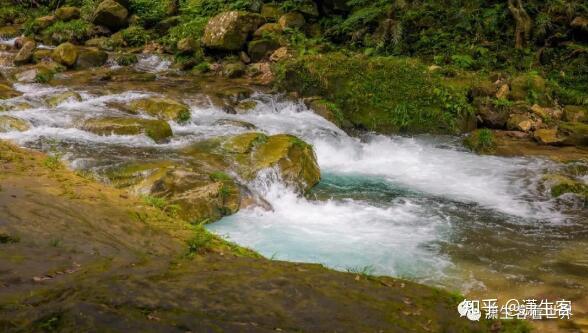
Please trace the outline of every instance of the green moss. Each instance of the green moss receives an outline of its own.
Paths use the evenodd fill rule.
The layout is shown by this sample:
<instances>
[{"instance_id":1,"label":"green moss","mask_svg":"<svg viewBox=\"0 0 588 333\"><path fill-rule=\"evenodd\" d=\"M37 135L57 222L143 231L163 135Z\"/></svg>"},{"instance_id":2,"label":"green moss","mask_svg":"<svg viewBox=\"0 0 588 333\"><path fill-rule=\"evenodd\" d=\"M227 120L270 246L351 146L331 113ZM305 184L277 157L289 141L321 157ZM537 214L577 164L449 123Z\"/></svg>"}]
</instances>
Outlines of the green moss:
<instances>
[{"instance_id":1,"label":"green moss","mask_svg":"<svg viewBox=\"0 0 588 333\"><path fill-rule=\"evenodd\" d=\"M153 40L154 38L151 32L147 30L140 26L131 26L127 28L120 31L120 33L126 45L131 46L142 46L148 42Z\"/></svg>"},{"instance_id":2,"label":"green moss","mask_svg":"<svg viewBox=\"0 0 588 333\"><path fill-rule=\"evenodd\" d=\"M129 66L137 63L138 59L136 55L131 53L119 53L114 56L115 61L118 65L123 66Z\"/></svg>"},{"instance_id":3,"label":"green moss","mask_svg":"<svg viewBox=\"0 0 588 333\"><path fill-rule=\"evenodd\" d=\"M159 197L151 196L143 196L143 201L148 205L159 209L163 211L171 217L177 217L181 209L179 205L169 203L167 199Z\"/></svg>"},{"instance_id":4,"label":"green moss","mask_svg":"<svg viewBox=\"0 0 588 333\"><path fill-rule=\"evenodd\" d=\"M42 35L52 38L56 43L73 42L78 42L86 39L89 33L92 26L89 22L84 20L78 19L67 22L59 21L56 22L47 29L43 30Z\"/></svg>"},{"instance_id":5,"label":"green moss","mask_svg":"<svg viewBox=\"0 0 588 333\"><path fill-rule=\"evenodd\" d=\"M471 150L477 153L490 153L494 151L496 146L494 135L491 130L487 129L481 129L473 132L467 137L464 140L464 145Z\"/></svg>"},{"instance_id":6,"label":"green moss","mask_svg":"<svg viewBox=\"0 0 588 333\"><path fill-rule=\"evenodd\" d=\"M187 255L192 256L198 254L202 254L207 252L211 249L214 240L214 236L210 233L201 225L197 225L194 229L194 236L187 241Z\"/></svg>"},{"instance_id":7,"label":"green moss","mask_svg":"<svg viewBox=\"0 0 588 333\"><path fill-rule=\"evenodd\" d=\"M466 124L473 116L473 110L466 97L466 90L448 87L436 76L428 72L426 67L418 61L404 58L384 57L347 56L340 53L331 53L313 56L306 56L285 62L277 67L276 83L278 88L288 90L295 90L306 96L322 96L327 100L335 104L342 116L357 128L389 133L457 133L467 128Z\"/></svg>"},{"instance_id":8,"label":"green moss","mask_svg":"<svg viewBox=\"0 0 588 333\"><path fill-rule=\"evenodd\" d=\"M146 25L153 25L158 22L164 19L169 13L173 4L173 0L162 0L158 1L146 0L129 0L129 9L134 13L139 16L141 22Z\"/></svg>"}]
</instances>

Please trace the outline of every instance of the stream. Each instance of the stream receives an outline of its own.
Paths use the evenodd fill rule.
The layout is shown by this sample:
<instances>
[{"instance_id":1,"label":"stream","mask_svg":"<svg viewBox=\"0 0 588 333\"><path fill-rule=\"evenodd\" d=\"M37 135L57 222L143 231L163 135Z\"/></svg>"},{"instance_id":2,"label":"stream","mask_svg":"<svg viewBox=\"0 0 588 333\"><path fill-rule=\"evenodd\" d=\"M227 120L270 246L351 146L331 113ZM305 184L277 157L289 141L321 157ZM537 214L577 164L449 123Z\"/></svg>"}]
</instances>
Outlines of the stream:
<instances>
[{"instance_id":1,"label":"stream","mask_svg":"<svg viewBox=\"0 0 588 333\"><path fill-rule=\"evenodd\" d=\"M298 102L260 91L250 97L258 103L255 109L243 114L228 114L210 102L201 88L203 82L193 82L169 69L169 63L146 55L134 68L159 75L156 82L83 84L66 76L55 86L36 84L14 84L23 96L1 101L0 105L19 105L18 109L0 113L29 121L31 129L21 132L0 133L0 139L10 140L22 146L58 154L71 168L99 173L115 165L135 160L167 158L189 144L210 138L251 131L239 126L216 122L222 119L238 120L253 124L262 132L269 134L289 133L298 136L314 146L322 176L321 181L305 198L288 188L273 171L263 172L246 186L269 202L273 209L249 208L209 225L209 230L241 245L251 248L272 259L319 263L335 269L399 277L480 297L502 299L536 297L555 299L572 299L579 312L588 309L588 212L583 205L566 196L554 200L540 183L544 174L562 169L565 165L538 158L508 158L476 155L463 148L460 137L442 136L424 136L408 137L367 134L360 137L351 137ZM191 107L193 119L184 124L171 123L174 135L169 143L157 144L145 136L100 136L83 131L76 125L91 117L126 114L114 105L143 97L165 95L183 101ZM82 100L67 100L53 107L46 103L46 97L67 91L76 91Z\"/></svg>"}]
</instances>

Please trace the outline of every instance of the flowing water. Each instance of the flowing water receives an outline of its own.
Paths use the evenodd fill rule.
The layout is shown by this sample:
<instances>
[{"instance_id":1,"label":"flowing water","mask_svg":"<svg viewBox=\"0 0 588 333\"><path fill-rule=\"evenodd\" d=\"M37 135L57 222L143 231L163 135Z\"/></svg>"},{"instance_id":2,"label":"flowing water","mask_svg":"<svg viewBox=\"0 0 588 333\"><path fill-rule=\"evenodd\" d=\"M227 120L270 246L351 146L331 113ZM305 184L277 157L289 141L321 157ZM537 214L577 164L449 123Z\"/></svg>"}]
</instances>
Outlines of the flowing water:
<instances>
[{"instance_id":1,"label":"flowing water","mask_svg":"<svg viewBox=\"0 0 588 333\"><path fill-rule=\"evenodd\" d=\"M99 173L106 167L134 160L168 158L187 145L205 139L248 131L231 123L217 124L221 118L249 122L267 134L289 133L299 136L314 146L322 174L322 181L308 196L302 196L286 186L274 171L267 170L245 186L262 196L273 206L271 211L256 208L246 209L209 226L209 230L275 259L321 263L332 268L401 277L486 298L515 298L540 297L554 299L571 298L583 317L588 306L588 213L583 204L568 196L553 200L540 182L544 174L562 169L563 165L537 158L508 158L474 155L460 145L460 138L439 136L399 137L367 134L359 138L351 137L298 102L261 92L253 95L258 107L245 114L228 114L212 104L201 90L192 88L203 84L168 72L168 64L153 57L145 57L136 66L137 70L158 73L159 77L155 83L88 84L81 86L65 77L59 86L16 84L23 96L0 102L4 105L19 105L18 110L1 113L27 120L32 126L29 131L0 133L0 139L8 139L24 146L60 154L73 168L91 170ZM187 102L192 108L192 120L186 124L171 123L175 135L169 143L157 144L145 136L99 136L78 129L83 120L101 115L123 115L115 105L162 92ZM45 101L46 97L65 91L77 91L83 100L67 100L52 108Z\"/></svg>"}]
</instances>

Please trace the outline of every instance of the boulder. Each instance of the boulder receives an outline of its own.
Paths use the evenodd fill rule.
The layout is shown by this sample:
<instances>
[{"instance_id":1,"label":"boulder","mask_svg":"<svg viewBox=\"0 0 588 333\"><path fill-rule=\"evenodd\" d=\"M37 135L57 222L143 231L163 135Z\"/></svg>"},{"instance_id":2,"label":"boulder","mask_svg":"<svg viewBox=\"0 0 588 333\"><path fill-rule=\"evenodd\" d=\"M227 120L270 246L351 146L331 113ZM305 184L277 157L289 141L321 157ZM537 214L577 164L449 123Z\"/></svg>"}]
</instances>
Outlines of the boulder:
<instances>
[{"instance_id":1,"label":"boulder","mask_svg":"<svg viewBox=\"0 0 588 333\"><path fill-rule=\"evenodd\" d=\"M576 122L563 122L559 124L559 128L558 135L563 138L562 143L566 145L575 146L588 146L588 124L584 123Z\"/></svg>"},{"instance_id":2,"label":"boulder","mask_svg":"<svg viewBox=\"0 0 588 333\"><path fill-rule=\"evenodd\" d=\"M15 74L15 78L18 82L27 83L46 83L51 79L58 68L51 63L43 63L33 66L35 67L30 67L22 71Z\"/></svg>"},{"instance_id":3,"label":"boulder","mask_svg":"<svg viewBox=\"0 0 588 333\"><path fill-rule=\"evenodd\" d=\"M127 9L119 3L113 0L104 0L99 4L94 13L92 20L94 24L101 25L105 26L112 30L118 30L126 25L126 20L129 14Z\"/></svg>"},{"instance_id":4,"label":"boulder","mask_svg":"<svg viewBox=\"0 0 588 333\"><path fill-rule=\"evenodd\" d=\"M564 107L563 116L563 120L567 122L588 122L588 107L582 106L577 106L569 105Z\"/></svg>"},{"instance_id":5,"label":"boulder","mask_svg":"<svg viewBox=\"0 0 588 333\"><path fill-rule=\"evenodd\" d=\"M495 97L498 99L506 99L509 97L510 93L510 88L508 84L502 84L496 93Z\"/></svg>"},{"instance_id":6,"label":"boulder","mask_svg":"<svg viewBox=\"0 0 588 333\"><path fill-rule=\"evenodd\" d=\"M191 115L189 106L168 98L151 97L132 101L129 105L129 109L131 112L138 113L143 112L162 120L169 120L181 123L189 120Z\"/></svg>"},{"instance_id":7,"label":"boulder","mask_svg":"<svg viewBox=\"0 0 588 333\"><path fill-rule=\"evenodd\" d=\"M57 20L55 16L51 15L47 15L49 16L45 16L37 18L33 21L32 28L35 32L39 32L47 28L53 24Z\"/></svg>"},{"instance_id":8,"label":"boulder","mask_svg":"<svg viewBox=\"0 0 588 333\"><path fill-rule=\"evenodd\" d=\"M95 47L102 50L109 51L113 51L116 46L121 46L124 41L121 40L121 44L119 45L111 38L107 37L97 37L89 40L85 42L85 45L91 47Z\"/></svg>"},{"instance_id":9,"label":"boulder","mask_svg":"<svg viewBox=\"0 0 588 333\"><path fill-rule=\"evenodd\" d=\"M251 13L235 11L231 11L221 13L209 20L206 26L202 41L204 46L210 49L225 51L237 51L243 48L248 38L265 20L261 15Z\"/></svg>"},{"instance_id":10,"label":"boulder","mask_svg":"<svg viewBox=\"0 0 588 333\"><path fill-rule=\"evenodd\" d=\"M137 63L138 62L138 58L135 54L131 53L121 53L114 55L114 61L120 66L129 66Z\"/></svg>"},{"instance_id":11,"label":"boulder","mask_svg":"<svg viewBox=\"0 0 588 333\"><path fill-rule=\"evenodd\" d=\"M552 196L553 197L557 198L565 194L570 194L577 195L582 197L586 200L588 200L588 186L582 182L567 176L558 174L548 174L543 177L543 182L549 189Z\"/></svg>"},{"instance_id":12,"label":"boulder","mask_svg":"<svg viewBox=\"0 0 588 333\"><path fill-rule=\"evenodd\" d=\"M214 125L223 126L227 126L238 127L243 128L249 130L256 130L256 126L255 125L248 122L232 119L220 119L216 121L215 120Z\"/></svg>"},{"instance_id":13,"label":"boulder","mask_svg":"<svg viewBox=\"0 0 588 333\"><path fill-rule=\"evenodd\" d=\"M105 52L97 48L80 48L78 54L77 61L76 59L75 67L80 69L84 69L102 66L107 62L108 58L108 54Z\"/></svg>"},{"instance_id":14,"label":"boulder","mask_svg":"<svg viewBox=\"0 0 588 333\"><path fill-rule=\"evenodd\" d=\"M3 26L5 27L0 27L0 38L11 39L9 38L14 38L20 35L20 30L18 27L14 26Z\"/></svg>"},{"instance_id":15,"label":"boulder","mask_svg":"<svg viewBox=\"0 0 588 333\"><path fill-rule=\"evenodd\" d=\"M146 135L158 143L166 142L173 134L171 128L168 123L162 120L157 120L137 118L107 117L103 117L101 118L93 118L85 121L82 127L84 130L100 135L110 135L114 134L119 135L138 135L142 134Z\"/></svg>"},{"instance_id":16,"label":"boulder","mask_svg":"<svg viewBox=\"0 0 588 333\"><path fill-rule=\"evenodd\" d=\"M78 93L74 92L66 92L64 93L58 93L46 98L45 100L49 106L54 107L55 107L62 103L66 101L82 101L81 97Z\"/></svg>"},{"instance_id":17,"label":"boulder","mask_svg":"<svg viewBox=\"0 0 588 333\"><path fill-rule=\"evenodd\" d=\"M178 52L179 52L183 54L190 54L194 52L198 46L195 40L189 37L188 38L184 38L178 41L177 46L176 45Z\"/></svg>"},{"instance_id":18,"label":"boulder","mask_svg":"<svg viewBox=\"0 0 588 333\"><path fill-rule=\"evenodd\" d=\"M532 130L534 123L530 117L526 115L522 114L511 114L507 122L507 129L517 131L528 132Z\"/></svg>"},{"instance_id":19,"label":"boulder","mask_svg":"<svg viewBox=\"0 0 588 333\"><path fill-rule=\"evenodd\" d=\"M258 62L269 56L274 51L280 47L279 42L273 39L265 38L266 39L255 40L248 43L247 52L253 62Z\"/></svg>"},{"instance_id":20,"label":"boulder","mask_svg":"<svg viewBox=\"0 0 588 333\"><path fill-rule=\"evenodd\" d=\"M283 31L282 30L281 26L277 23L268 23L264 24L255 31L253 35L256 38L260 38L268 35L279 34Z\"/></svg>"},{"instance_id":21,"label":"boulder","mask_svg":"<svg viewBox=\"0 0 588 333\"><path fill-rule=\"evenodd\" d=\"M293 136L284 134L271 136L266 136L260 133L247 133L230 138L223 144L223 148L229 153L236 154L236 160L241 163L238 171L243 178L248 179L254 179L262 170L273 169L278 170L282 179L295 188L302 192L306 192L320 181L320 172L312 146ZM247 156L245 159L243 155Z\"/></svg>"},{"instance_id":22,"label":"boulder","mask_svg":"<svg viewBox=\"0 0 588 333\"><path fill-rule=\"evenodd\" d=\"M76 47L72 44L68 42L61 44L53 50L52 57L54 61L68 67L72 67L75 65L78 58L78 51Z\"/></svg>"},{"instance_id":23,"label":"boulder","mask_svg":"<svg viewBox=\"0 0 588 333\"><path fill-rule=\"evenodd\" d=\"M563 141L562 139L558 137L558 130L556 129L539 129L535 131L533 136L535 140L541 144L546 145L556 145L562 142Z\"/></svg>"},{"instance_id":24,"label":"boulder","mask_svg":"<svg viewBox=\"0 0 588 333\"><path fill-rule=\"evenodd\" d=\"M31 128L30 127L29 123L24 120L17 118L9 116L6 116L0 115L0 133L2 133L14 131L18 131L22 132L27 130Z\"/></svg>"},{"instance_id":25,"label":"boulder","mask_svg":"<svg viewBox=\"0 0 588 333\"><path fill-rule=\"evenodd\" d=\"M516 100L525 100L533 95L541 101L545 103L546 85L545 79L538 75L533 73L528 73L516 77L512 80L511 85L511 91L510 95L511 99Z\"/></svg>"},{"instance_id":26,"label":"boulder","mask_svg":"<svg viewBox=\"0 0 588 333\"><path fill-rule=\"evenodd\" d=\"M49 49L35 49L34 53L33 51L32 62L35 63L35 64L52 60L52 55L53 51Z\"/></svg>"},{"instance_id":27,"label":"boulder","mask_svg":"<svg viewBox=\"0 0 588 333\"><path fill-rule=\"evenodd\" d=\"M265 19L270 22L275 22L279 20L279 19L284 13L281 9L279 4L264 4L261 8L261 16Z\"/></svg>"},{"instance_id":28,"label":"boulder","mask_svg":"<svg viewBox=\"0 0 588 333\"><path fill-rule=\"evenodd\" d=\"M55 13L55 17L59 20L64 21L68 21L76 19L79 19L81 13L79 8L70 6L66 6L56 9Z\"/></svg>"},{"instance_id":29,"label":"boulder","mask_svg":"<svg viewBox=\"0 0 588 333\"><path fill-rule=\"evenodd\" d=\"M281 16L278 22L282 29L298 29L302 28L305 24L306 22L304 17L301 13L297 12L290 12Z\"/></svg>"},{"instance_id":30,"label":"boulder","mask_svg":"<svg viewBox=\"0 0 588 333\"><path fill-rule=\"evenodd\" d=\"M16 55L14 59L14 64L17 65L23 65L29 63L33 58L33 53L36 47L36 43L33 41L27 41L22 47Z\"/></svg>"}]
</instances>

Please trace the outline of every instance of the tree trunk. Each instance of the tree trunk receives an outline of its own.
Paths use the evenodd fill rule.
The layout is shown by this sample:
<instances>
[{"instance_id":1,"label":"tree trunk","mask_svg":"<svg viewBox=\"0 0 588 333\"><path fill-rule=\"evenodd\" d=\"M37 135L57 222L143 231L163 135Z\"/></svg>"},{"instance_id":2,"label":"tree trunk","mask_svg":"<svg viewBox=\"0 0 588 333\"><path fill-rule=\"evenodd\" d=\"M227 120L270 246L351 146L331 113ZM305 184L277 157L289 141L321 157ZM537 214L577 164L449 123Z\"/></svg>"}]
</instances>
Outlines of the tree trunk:
<instances>
[{"instance_id":1,"label":"tree trunk","mask_svg":"<svg viewBox=\"0 0 588 333\"><path fill-rule=\"evenodd\" d=\"M515 20L516 27L515 28L515 46L517 49L521 49L525 47L530 39L531 35L532 25L532 21L530 17L524 8L521 0L508 0L508 7Z\"/></svg>"}]
</instances>

